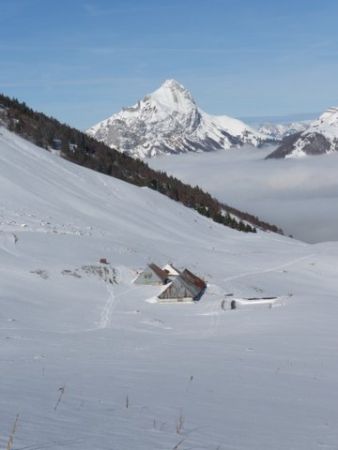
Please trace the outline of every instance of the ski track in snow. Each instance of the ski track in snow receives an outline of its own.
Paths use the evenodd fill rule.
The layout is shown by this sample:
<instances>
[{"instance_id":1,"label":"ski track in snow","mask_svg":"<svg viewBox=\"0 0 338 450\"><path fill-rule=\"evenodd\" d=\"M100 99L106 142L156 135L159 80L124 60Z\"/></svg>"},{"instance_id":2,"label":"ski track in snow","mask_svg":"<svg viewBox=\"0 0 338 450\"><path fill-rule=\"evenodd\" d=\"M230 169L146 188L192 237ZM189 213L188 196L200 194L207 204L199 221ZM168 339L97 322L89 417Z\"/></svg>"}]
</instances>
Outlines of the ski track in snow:
<instances>
[{"instance_id":1,"label":"ski track in snow","mask_svg":"<svg viewBox=\"0 0 338 450\"><path fill-rule=\"evenodd\" d=\"M116 299L112 285L107 284L108 299L107 300L101 312L99 324L98 328L101 329L108 328L111 323L112 315L114 310L116 306Z\"/></svg>"},{"instance_id":2,"label":"ski track in snow","mask_svg":"<svg viewBox=\"0 0 338 450\"><path fill-rule=\"evenodd\" d=\"M107 328L111 325L113 314L117 307L120 301L121 297L133 291L138 288L134 287L128 289L117 295L116 295L112 284L108 283L107 286L108 298L102 310L100 315L100 319L98 329L103 329Z\"/></svg>"},{"instance_id":3,"label":"ski track in snow","mask_svg":"<svg viewBox=\"0 0 338 450\"><path fill-rule=\"evenodd\" d=\"M219 302L210 302L206 310L203 314L205 316L210 316L211 326L206 328L205 333L206 336L216 336L220 325L220 315L222 314L221 305ZM310 254L299 258L294 259L284 264L273 267L273 268L256 271L243 273L237 276L228 277L223 281L231 281L247 277L247 276L256 275L273 272L292 266L302 261L309 259L314 256L314 254Z\"/></svg>"},{"instance_id":4,"label":"ski track in snow","mask_svg":"<svg viewBox=\"0 0 338 450\"><path fill-rule=\"evenodd\" d=\"M273 268L248 272L238 275L225 278L224 280L225 282L230 281L236 280L242 278L253 275L259 275L261 274L275 272L297 264L297 263L311 258L315 256L315 254L311 254L298 258L294 259L284 264L273 267Z\"/></svg>"}]
</instances>

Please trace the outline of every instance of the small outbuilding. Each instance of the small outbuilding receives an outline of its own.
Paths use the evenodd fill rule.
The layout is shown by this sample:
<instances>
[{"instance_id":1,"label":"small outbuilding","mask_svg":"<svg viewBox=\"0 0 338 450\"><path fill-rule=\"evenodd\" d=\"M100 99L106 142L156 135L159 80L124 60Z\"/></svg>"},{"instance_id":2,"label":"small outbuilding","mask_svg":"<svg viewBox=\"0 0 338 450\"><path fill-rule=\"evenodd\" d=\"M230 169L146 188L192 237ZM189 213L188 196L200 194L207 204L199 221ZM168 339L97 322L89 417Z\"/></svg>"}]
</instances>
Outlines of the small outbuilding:
<instances>
[{"instance_id":1,"label":"small outbuilding","mask_svg":"<svg viewBox=\"0 0 338 450\"><path fill-rule=\"evenodd\" d=\"M168 277L168 273L163 270L155 264L151 263L152 264L149 264L145 270L140 273L134 282L135 284L146 285L163 285L167 283L168 283L169 279Z\"/></svg>"},{"instance_id":2,"label":"small outbuilding","mask_svg":"<svg viewBox=\"0 0 338 450\"><path fill-rule=\"evenodd\" d=\"M159 301L166 302L176 301L177 302L187 302L196 301L200 299L205 291L206 287L206 283L200 278L195 275L191 272L186 269L177 276L173 278L171 282L166 289L164 289L158 297Z\"/></svg>"}]
</instances>

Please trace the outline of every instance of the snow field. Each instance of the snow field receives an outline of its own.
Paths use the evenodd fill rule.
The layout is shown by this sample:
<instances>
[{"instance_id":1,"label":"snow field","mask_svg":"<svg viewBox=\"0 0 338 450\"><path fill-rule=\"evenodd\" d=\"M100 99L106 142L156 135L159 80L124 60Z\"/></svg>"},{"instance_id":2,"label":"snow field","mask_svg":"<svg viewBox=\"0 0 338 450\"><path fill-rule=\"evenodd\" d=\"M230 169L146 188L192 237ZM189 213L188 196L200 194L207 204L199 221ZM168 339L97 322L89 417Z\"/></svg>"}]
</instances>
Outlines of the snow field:
<instances>
[{"instance_id":1,"label":"snow field","mask_svg":"<svg viewBox=\"0 0 338 450\"><path fill-rule=\"evenodd\" d=\"M335 243L310 245L273 234L247 235L225 228L148 189L140 189L71 164L20 139L5 130L1 130L0 141L0 343L0 448L4 447L16 416L20 414L13 445L15 449L126 450L210 449L289 450L336 449L338 441L337 356L337 269L338 247ZM180 268L187 267L207 279L208 289L200 302L192 304L157 304L146 301L156 296L160 288L132 285L137 272L150 260L161 264L172 262ZM236 298L276 296L280 300L271 306L231 311L222 309L222 301L231 301L230 293ZM99 270L99 259L105 257L109 262L108 274Z\"/></svg>"}]
</instances>

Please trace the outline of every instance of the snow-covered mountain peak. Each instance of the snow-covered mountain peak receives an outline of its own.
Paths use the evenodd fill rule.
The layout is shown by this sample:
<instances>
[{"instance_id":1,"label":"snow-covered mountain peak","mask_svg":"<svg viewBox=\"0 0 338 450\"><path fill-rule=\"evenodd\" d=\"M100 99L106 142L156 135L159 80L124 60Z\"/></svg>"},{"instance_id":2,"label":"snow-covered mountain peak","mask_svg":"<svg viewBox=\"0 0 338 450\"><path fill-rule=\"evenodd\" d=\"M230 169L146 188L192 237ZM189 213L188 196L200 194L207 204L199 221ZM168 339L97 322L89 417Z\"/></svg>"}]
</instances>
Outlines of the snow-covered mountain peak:
<instances>
[{"instance_id":1,"label":"snow-covered mountain peak","mask_svg":"<svg viewBox=\"0 0 338 450\"><path fill-rule=\"evenodd\" d=\"M338 122L338 107L331 107L326 111L319 117L318 121L325 122L328 124L337 124Z\"/></svg>"},{"instance_id":2,"label":"snow-covered mountain peak","mask_svg":"<svg viewBox=\"0 0 338 450\"><path fill-rule=\"evenodd\" d=\"M327 110L317 119L310 123L309 127L305 131L296 134L283 141L282 145L269 156L269 158L287 158L302 157L308 155L315 155L329 153L336 151L338 151L338 107L332 107Z\"/></svg>"},{"instance_id":3,"label":"snow-covered mountain peak","mask_svg":"<svg viewBox=\"0 0 338 450\"><path fill-rule=\"evenodd\" d=\"M123 108L120 112L86 130L88 134L114 148L138 158L150 157L158 154L221 150L245 144L258 145L266 140L266 136L252 129L242 122L227 116L214 116L204 113L197 105L192 95L184 86L174 79L168 79L156 90L139 101L131 107Z\"/></svg>"},{"instance_id":4,"label":"snow-covered mountain peak","mask_svg":"<svg viewBox=\"0 0 338 450\"><path fill-rule=\"evenodd\" d=\"M174 79L168 79L164 81L164 82L160 88L167 88L175 90L186 90L183 85L176 80Z\"/></svg>"},{"instance_id":5,"label":"snow-covered mountain peak","mask_svg":"<svg viewBox=\"0 0 338 450\"><path fill-rule=\"evenodd\" d=\"M144 100L150 100L156 102L163 107L169 110L178 111L182 113L186 113L196 109L197 107L196 103L191 94L182 84L173 79L167 79L158 89L148 96L146 96Z\"/></svg>"},{"instance_id":6,"label":"snow-covered mountain peak","mask_svg":"<svg viewBox=\"0 0 338 450\"><path fill-rule=\"evenodd\" d=\"M181 83L174 79L168 79L163 82L163 84L151 95L154 95L164 93L170 93L173 97L177 96L178 97L183 97L195 103L193 98L189 90L184 87Z\"/></svg>"}]
</instances>

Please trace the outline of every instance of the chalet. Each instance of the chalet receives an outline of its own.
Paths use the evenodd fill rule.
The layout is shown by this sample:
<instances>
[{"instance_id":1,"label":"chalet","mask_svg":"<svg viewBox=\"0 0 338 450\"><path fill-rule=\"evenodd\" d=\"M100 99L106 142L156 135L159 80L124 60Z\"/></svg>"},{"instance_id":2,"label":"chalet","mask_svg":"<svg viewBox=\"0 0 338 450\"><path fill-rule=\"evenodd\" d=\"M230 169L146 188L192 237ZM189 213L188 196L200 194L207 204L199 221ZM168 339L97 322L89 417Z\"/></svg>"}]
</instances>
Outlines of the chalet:
<instances>
[{"instance_id":1,"label":"chalet","mask_svg":"<svg viewBox=\"0 0 338 450\"><path fill-rule=\"evenodd\" d=\"M172 279L171 283L164 289L158 297L159 301L166 302L166 301L171 302L190 302L199 300L202 296L206 289L206 284L203 280L192 273L186 269L181 273Z\"/></svg>"},{"instance_id":2,"label":"chalet","mask_svg":"<svg viewBox=\"0 0 338 450\"><path fill-rule=\"evenodd\" d=\"M168 277L168 273L163 270L155 264L151 263L152 264L149 264L145 270L140 273L134 282L135 284L146 285L163 285L167 283L168 283L169 279Z\"/></svg>"}]
</instances>

